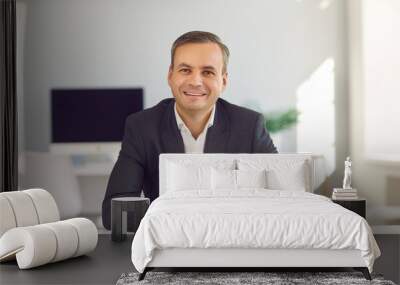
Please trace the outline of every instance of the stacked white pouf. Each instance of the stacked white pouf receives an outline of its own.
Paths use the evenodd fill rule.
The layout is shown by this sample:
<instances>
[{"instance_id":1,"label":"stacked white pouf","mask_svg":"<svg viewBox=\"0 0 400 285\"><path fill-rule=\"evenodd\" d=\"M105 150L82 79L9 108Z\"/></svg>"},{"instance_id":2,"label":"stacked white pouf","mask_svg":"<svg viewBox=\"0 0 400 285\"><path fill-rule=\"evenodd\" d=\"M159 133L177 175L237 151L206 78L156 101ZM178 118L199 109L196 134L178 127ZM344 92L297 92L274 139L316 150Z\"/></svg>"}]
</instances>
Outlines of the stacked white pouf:
<instances>
[{"instance_id":1,"label":"stacked white pouf","mask_svg":"<svg viewBox=\"0 0 400 285\"><path fill-rule=\"evenodd\" d=\"M57 205L50 193L42 189L28 189L30 190L5 192L0 193L0 262L16 258L18 265L20 269L26 269L78 256L83 255L95 249L98 239L98 234L97 229L93 222L84 218L75 218L62 221L59 221L60 217Z\"/></svg>"}]
</instances>

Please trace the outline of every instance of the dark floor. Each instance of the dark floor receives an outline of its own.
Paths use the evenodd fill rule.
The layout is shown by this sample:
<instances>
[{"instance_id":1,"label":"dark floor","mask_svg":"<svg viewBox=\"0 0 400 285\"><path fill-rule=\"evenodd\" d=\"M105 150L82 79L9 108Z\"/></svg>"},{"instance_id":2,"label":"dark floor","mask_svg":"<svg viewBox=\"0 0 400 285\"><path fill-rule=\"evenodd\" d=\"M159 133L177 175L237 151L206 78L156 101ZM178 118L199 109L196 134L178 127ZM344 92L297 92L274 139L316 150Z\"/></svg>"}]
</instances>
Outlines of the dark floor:
<instances>
[{"instance_id":1,"label":"dark floor","mask_svg":"<svg viewBox=\"0 0 400 285\"><path fill-rule=\"evenodd\" d=\"M121 274L125 272L131 272L135 270L131 262L130 253L132 239L131 235L126 241L119 243L111 242L110 235L99 235L99 242L96 250L91 253L87 256L83 256L27 270L19 270L16 261L0 264L0 285L13 284L115 284ZM375 237L382 252L382 257L376 260L374 268L374 273L379 273L383 274L385 278L393 281L399 284L400 258L400 236L387 235L377 235Z\"/></svg>"},{"instance_id":2,"label":"dark floor","mask_svg":"<svg viewBox=\"0 0 400 285\"><path fill-rule=\"evenodd\" d=\"M26 270L19 270L16 262L9 262L0 264L0 285L17 284L115 284L122 273L135 271L130 256L132 236L125 241L120 243L115 243L110 240L110 235L99 235L99 241L96 250L85 256L83 256Z\"/></svg>"}]
</instances>

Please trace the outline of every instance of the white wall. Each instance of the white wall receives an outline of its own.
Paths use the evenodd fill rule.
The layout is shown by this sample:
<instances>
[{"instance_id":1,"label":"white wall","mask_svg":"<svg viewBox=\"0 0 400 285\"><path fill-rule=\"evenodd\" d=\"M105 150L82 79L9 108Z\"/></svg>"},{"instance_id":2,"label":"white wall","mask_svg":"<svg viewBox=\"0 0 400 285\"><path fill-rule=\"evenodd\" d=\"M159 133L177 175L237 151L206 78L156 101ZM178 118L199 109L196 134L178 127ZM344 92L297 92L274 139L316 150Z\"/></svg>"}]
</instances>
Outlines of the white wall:
<instances>
[{"instance_id":1,"label":"white wall","mask_svg":"<svg viewBox=\"0 0 400 285\"><path fill-rule=\"evenodd\" d=\"M374 1L368 0L363 3L363 36L362 40L363 46L364 86L365 102L364 106L365 114L364 118L365 134L365 151L368 158L387 161L396 161L400 163L400 135L393 135L394 130L400 131L400 115L399 117L400 92L400 1L396 0L392 0Z\"/></svg>"},{"instance_id":2,"label":"white wall","mask_svg":"<svg viewBox=\"0 0 400 285\"><path fill-rule=\"evenodd\" d=\"M353 179L355 187L359 190L360 194L368 199L368 207L367 212L368 220L373 224L400 224L400 162L394 162L371 160L371 155L366 147L371 142L367 142L365 136L371 110L367 103L367 99L382 100L389 111L398 100L389 101L387 96L368 88L372 85L377 83L376 78L370 77L371 73L390 68L393 60L381 60L377 62L376 70L370 70L371 66L365 63L371 60L371 46L366 45L380 33L376 33L375 29L368 29L376 25L376 16L380 11L379 7L371 8L375 5L391 6L390 11L397 11L397 19L400 15L400 11L395 9L399 1L383 1L369 0L365 1L355 0L348 3L350 23L349 28L350 88L350 137L351 147L350 152L353 159ZM381 128L392 133L389 139L398 140L399 130L390 117L391 113L387 112L382 119L383 123ZM398 32L395 38L379 36L382 50L375 49L373 56L380 52L384 59L387 51L384 47L393 40L398 40ZM381 145L381 149L384 151L386 140L377 134L368 138ZM388 82L390 84L395 84L399 87L399 80ZM375 108L383 108L379 103ZM398 73L392 75L399 77Z\"/></svg>"},{"instance_id":3,"label":"white wall","mask_svg":"<svg viewBox=\"0 0 400 285\"><path fill-rule=\"evenodd\" d=\"M49 89L57 87L140 86L145 87L145 106L148 107L171 95L166 82L166 75L170 59L170 46L179 35L190 30L207 30L216 33L224 40L231 50L231 61L229 67L229 85L223 97L233 102L262 111L284 110L296 106L296 90L322 62L331 57L335 60L339 80L338 97L345 97L344 62L344 30L342 26L344 11L343 1L332 1L327 8L321 8L321 1L225 1L221 0L195 1L162 0L142 1L119 0L115 1L97 0L70 0L66 1L37 0L28 2L25 77L25 101L26 145L29 150L47 150L50 139ZM296 135L293 131L288 134L287 141L293 141L286 148L290 151L296 151Z\"/></svg>"}]
</instances>

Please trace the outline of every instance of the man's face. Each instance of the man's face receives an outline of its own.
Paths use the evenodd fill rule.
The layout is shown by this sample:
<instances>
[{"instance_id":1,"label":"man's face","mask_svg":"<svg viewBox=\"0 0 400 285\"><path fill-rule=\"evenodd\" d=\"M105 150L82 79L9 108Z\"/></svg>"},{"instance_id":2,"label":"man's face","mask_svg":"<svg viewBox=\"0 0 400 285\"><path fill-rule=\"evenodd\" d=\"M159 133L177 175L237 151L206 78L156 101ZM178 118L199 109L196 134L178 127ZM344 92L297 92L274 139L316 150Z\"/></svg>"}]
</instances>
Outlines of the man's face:
<instances>
[{"instance_id":1,"label":"man's face","mask_svg":"<svg viewBox=\"0 0 400 285\"><path fill-rule=\"evenodd\" d=\"M225 88L227 83L227 73L223 71L223 56L220 47L214 43L192 43L182 45L176 49L174 59L173 66L170 67L168 75L168 82L176 102L178 110L190 113L197 113L209 111L220 95Z\"/></svg>"}]
</instances>

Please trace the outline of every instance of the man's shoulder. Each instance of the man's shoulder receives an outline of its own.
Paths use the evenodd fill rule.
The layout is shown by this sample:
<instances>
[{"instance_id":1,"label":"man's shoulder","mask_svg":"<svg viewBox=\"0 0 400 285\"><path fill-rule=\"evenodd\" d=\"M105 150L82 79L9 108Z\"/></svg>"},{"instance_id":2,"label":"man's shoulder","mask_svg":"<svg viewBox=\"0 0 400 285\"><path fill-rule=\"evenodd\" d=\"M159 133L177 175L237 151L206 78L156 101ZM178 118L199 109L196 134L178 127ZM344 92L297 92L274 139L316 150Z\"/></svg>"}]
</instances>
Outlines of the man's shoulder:
<instances>
[{"instance_id":1,"label":"man's shoulder","mask_svg":"<svg viewBox=\"0 0 400 285\"><path fill-rule=\"evenodd\" d=\"M168 99L164 99L155 105L138 112L131 114L127 117L126 122L128 124L144 124L148 125L152 123L153 122L158 122L161 118L166 110L173 104L174 100L173 98L166 98Z\"/></svg>"},{"instance_id":2,"label":"man's shoulder","mask_svg":"<svg viewBox=\"0 0 400 285\"><path fill-rule=\"evenodd\" d=\"M163 118L165 111L173 107L174 102L174 98L167 98L162 100L154 106L132 114L127 117L126 122L127 125L134 125L140 128L141 127L146 126L148 129L153 123L154 126L158 125ZM244 123L249 123L249 121L255 121L260 117L260 113L251 109L231 103L225 100L226 99L219 98L217 102L217 108L216 112L220 112L228 116L231 122Z\"/></svg>"},{"instance_id":3,"label":"man's shoulder","mask_svg":"<svg viewBox=\"0 0 400 285\"><path fill-rule=\"evenodd\" d=\"M224 109L231 118L231 119L235 119L243 120L250 119L254 120L259 117L262 114L254 110L241 106L231 103L219 97L218 101L219 105Z\"/></svg>"}]
</instances>

